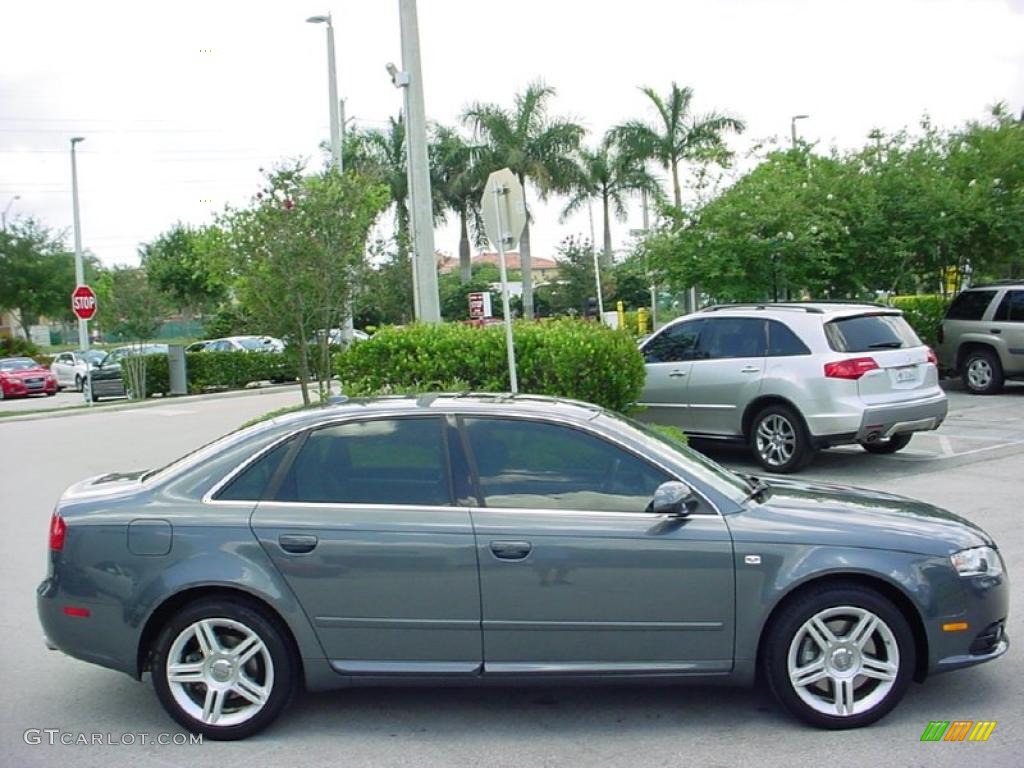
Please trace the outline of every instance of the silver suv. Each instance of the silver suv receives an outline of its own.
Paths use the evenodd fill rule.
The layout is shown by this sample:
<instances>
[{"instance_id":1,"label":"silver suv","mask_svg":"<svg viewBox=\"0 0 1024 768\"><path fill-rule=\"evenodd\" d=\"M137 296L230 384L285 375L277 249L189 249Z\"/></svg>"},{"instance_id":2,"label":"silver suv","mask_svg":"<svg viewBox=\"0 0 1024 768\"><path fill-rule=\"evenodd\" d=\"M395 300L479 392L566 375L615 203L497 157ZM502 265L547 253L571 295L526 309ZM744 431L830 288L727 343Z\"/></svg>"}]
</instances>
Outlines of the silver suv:
<instances>
[{"instance_id":1,"label":"silver suv","mask_svg":"<svg viewBox=\"0 0 1024 768\"><path fill-rule=\"evenodd\" d=\"M921 342L899 310L864 304L788 303L714 306L671 322L641 345L648 373L640 404L646 408L640 418L681 428L692 437L747 442L761 466L773 472L793 472L805 465L819 448L858 443L871 453L893 453L908 445L914 431L937 429L947 414L947 399L939 385L936 354Z\"/></svg>"},{"instance_id":2,"label":"silver suv","mask_svg":"<svg viewBox=\"0 0 1024 768\"><path fill-rule=\"evenodd\" d=\"M1000 391L1006 378L1024 378L1024 281L1002 281L997 283L976 286L961 292L950 305L939 332L938 354L942 367L961 376L968 391L975 394L994 394Z\"/></svg>"}]
</instances>

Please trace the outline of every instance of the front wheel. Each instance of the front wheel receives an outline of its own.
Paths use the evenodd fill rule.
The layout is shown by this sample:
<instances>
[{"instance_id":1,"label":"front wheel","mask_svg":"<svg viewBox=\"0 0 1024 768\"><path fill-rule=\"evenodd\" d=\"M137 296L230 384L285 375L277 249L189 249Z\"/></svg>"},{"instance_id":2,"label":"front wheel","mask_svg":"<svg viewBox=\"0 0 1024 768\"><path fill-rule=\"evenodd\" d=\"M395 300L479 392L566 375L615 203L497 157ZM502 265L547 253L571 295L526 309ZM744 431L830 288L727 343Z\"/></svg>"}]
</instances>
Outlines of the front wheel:
<instances>
[{"instance_id":1,"label":"front wheel","mask_svg":"<svg viewBox=\"0 0 1024 768\"><path fill-rule=\"evenodd\" d=\"M75 380L75 391L80 392L84 392L84 378L80 375L76 375Z\"/></svg>"},{"instance_id":2,"label":"front wheel","mask_svg":"<svg viewBox=\"0 0 1024 768\"><path fill-rule=\"evenodd\" d=\"M802 419L792 408L784 405L772 405L759 412L752 422L749 438L749 443L755 458L762 467L771 472L788 473L797 471L808 463L814 455L814 450Z\"/></svg>"},{"instance_id":3,"label":"front wheel","mask_svg":"<svg viewBox=\"0 0 1024 768\"><path fill-rule=\"evenodd\" d=\"M775 696L784 707L801 720L820 728L841 729L861 727L877 721L895 707L908 688L915 664L915 647L908 621L891 602L873 590L851 584L825 587L806 593L786 607L770 627L763 658L766 677Z\"/></svg>"},{"instance_id":4,"label":"front wheel","mask_svg":"<svg viewBox=\"0 0 1024 768\"><path fill-rule=\"evenodd\" d=\"M862 448L867 452L878 455L892 454L901 450L907 446L913 437L912 433L895 434L892 437L868 443L869 442L861 443Z\"/></svg>"},{"instance_id":5,"label":"front wheel","mask_svg":"<svg viewBox=\"0 0 1024 768\"><path fill-rule=\"evenodd\" d=\"M160 702L172 717L188 730L216 740L235 740L245 738L265 728L279 715L290 697L295 684L296 665L290 647L276 623L250 605L225 598L199 601L176 614L158 636L152 665L152 679Z\"/></svg>"}]
</instances>

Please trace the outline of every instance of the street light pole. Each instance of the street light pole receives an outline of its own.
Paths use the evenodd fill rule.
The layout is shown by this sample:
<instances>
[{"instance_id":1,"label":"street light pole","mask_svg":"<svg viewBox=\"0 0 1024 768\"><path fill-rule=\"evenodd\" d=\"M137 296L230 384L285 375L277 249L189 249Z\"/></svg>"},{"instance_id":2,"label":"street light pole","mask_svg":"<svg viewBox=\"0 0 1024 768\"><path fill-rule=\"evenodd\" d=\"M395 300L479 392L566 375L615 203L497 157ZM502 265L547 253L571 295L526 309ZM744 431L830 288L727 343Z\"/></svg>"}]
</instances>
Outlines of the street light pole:
<instances>
[{"instance_id":1,"label":"street light pole","mask_svg":"<svg viewBox=\"0 0 1024 768\"><path fill-rule=\"evenodd\" d=\"M792 148L796 149L797 142L796 121L809 118L810 116L806 114L799 115L791 116L791 136Z\"/></svg>"},{"instance_id":2,"label":"street light pole","mask_svg":"<svg viewBox=\"0 0 1024 768\"><path fill-rule=\"evenodd\" d=\"M14 202L20 200L20 195L14 195L10 200L4 209L2 216L2 230L6 232L7 226L7 215L10 209Z\"/></svg>"},{"instance_id":3,"label":"street light pole","mask_svg":"<svg viewBox=\"0 0 1024 768\"><path fill-rule=\"evenodd\" d=\"M82 248L78 190L76 153L75 148L77 143L84 141L84 137L75 137L70 140L71 148L73 215L75 250L75 268L76 286L85 284ZM80 318L78 322L79 338L79 347L82 352L89 350L88 321Z\"/></svg>"},{"instance_id":4,"label":"street light pole","mask_svg":"<svg viewBox=\"0 0 1024 768\"><path fill-rule=\"evenodd\" d=\"M412 224L414 239L414 259L419 309L417 320L436 324L441 321L438 290L437 267L435 262L432 199L427 148L426 120L416 4L416 0L399 0L403 72L396 73L403 76L403 85L393 73L393 81L405 89L406 119L406 139L408 146L410 189L412 196Z\"/></svg>"},{"instance_id":5,"label":"street light pole","mask_svg":"<svg viewBox=\"0 0 1024 768\"><path fill-rule=\"evenodd\" d=\"M326 16L320 15L307 18L307 23L326 23L329 98L330 139L333 166L341 173L343 169L341 138L341 131L339 117L339 105L335 56L334 32L331 15L329 12Z\"/></svg>"}]
</instances>

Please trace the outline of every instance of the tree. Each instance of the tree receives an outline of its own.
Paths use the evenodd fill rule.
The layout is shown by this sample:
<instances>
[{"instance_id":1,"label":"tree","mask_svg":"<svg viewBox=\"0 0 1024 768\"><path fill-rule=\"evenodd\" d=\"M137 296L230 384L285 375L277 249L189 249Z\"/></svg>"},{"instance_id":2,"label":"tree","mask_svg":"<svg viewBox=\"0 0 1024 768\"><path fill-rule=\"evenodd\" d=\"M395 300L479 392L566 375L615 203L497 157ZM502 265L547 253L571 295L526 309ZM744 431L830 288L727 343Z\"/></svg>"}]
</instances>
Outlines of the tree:
<instances>
[{"instance_id":1,"label":"tree","mask_svg":"<svg viewBox=\"0 0 1024 768\"><path fill-rule=\"evenodd\" d=\"M260 317L272 333L289 339L298 351L303 402L310 403L307 381L312 368L316 368L321 396L327 392L331 374L328 334L316 332L337 327L351 301L357 273L362 268L367 234L389 201L387 187L365 174L350 170L343 175L332 169L306 177L301 166L297 164L268 173L266 186L247 209L228 209L221 222L229 234L226 241L230 262L238 281L239 300L251 315ZM312 366L310 339L319 335L319 365Z\"/></svg>"},{"instance_id":2,"label":"tree","mask_svg":"<svg viewBox=\"0 0 1024 768\"><path fill-rule=\"evenodd\" d=\"M723 165L732 157L722 137L729 132L741 133L746 127L742 120L714 112L698 115L691 114L692 89L673 83L666 99L649 86L641 89L655 108L658 118L654 124L632 120L612 130L623 148L634 156L658 162L662 168L671 173L674 205L678 209L682 209L682 197L678 166L684 161L712 159Z\"/></svg>"},{"instance_id":3,"label":"tree","mask_svg":"<svg viewBox=\"0 0 1024 768\"><path fill-rule=\"evenodd\" d=\"M622 222L627 217L626 198L629 193L642 190L657 196L659 190L657 182L643 167L643 162L621 150L613 133L608 132L595 150L580 148L578 155L578 166L570 188L570 197L562 212L560 220L564 222L568 217L594 200L601 202L603 221L603 259L606 266L611 265L613 256L611 229L611 218L613 214Z\"/></svg>"},{"instance_id":4,"label":"tree","mask_svg":"<svg viewBox=\"0 0 1024 768\"><path fill-rule=\"evenodd\" d=\"M557 250L556 260L559 268L558 280L545 286L539 292L548 303L550 311L554 314L580 314L586 310L587 298L596 297L596 282L594 268L594 245L589 239L578 236L569 236L562 241Z\"/></svg>"},{"instance_id":5,"label":"tree","mask_svg":"<svg viewBox=\"0 0 1024 768\"><path fill-rule=\"evenodd\" d=\"M70 313L70 297L75 284L74 256L65 249L63 239L34 218L18 218L0 233L0 309L15 311L25 337L29 337L29 328L43 317L65 319Z\"/></svg>"},{"instance_id":6,"label":"tree","mask_svg":"<svg viewBox=\"0 0 1024 768\"><path fill-rule=\"evenodd\" d=\"M178 222L151 242L142 246L139 251L140 262L152 283L191 317L210 312L227 296L224 276L215 261L215 255L222 247L223 232L215 226L207 226L197 229Z\"/></svg>"},{"instance_id":7,"label":"tree","mask_svg":"<svg viewBox=\"0 0 1024 768\"><path fill-rule=\"evenodd\" d=\"M512 110L493 104L475 103L464 112L463 121L472 126L477 136L487 143L486 168L488 172L507 166L525 187L527 179L532 182L543 201L553 192L566 192L575 176L573 154L578 148L585 132L583 127L567 119L549 117L547 109L549 101L555 94L555 89L536 81L516 96ZM523 315L527 320L534 317L529 212L520 242L520 253L523 276Z\"/></svg>"},{"instance_id":8,"label":"tree","mask_svg":"<svg viewBox=\"0 0 1024 768\"><path fill-rule=\"evenodd\" d=\"M398 252L397 257L400 262L408 262L411 248L410 214L408 207L409 190L407 165L406 132L402 114L389 118L387 129L363 129L350 132L347 137L345 167L358 171L385 185L394 211L394 236Z\"/></svg>"},{"instance_id":9,"label":"tree","mask_svg":"<svg viewBox=\"0 0 1024 768\"><path fill-rule=\"evenodd\" d=\"M460 227L459 260L459 275L462 283L469 283L471 276L470 227L474 235L474 241L479 247L486 239L483 232L481 198L486 178L480 158L483 148L469 143L453 128L437 125L433 132L433 140L429 146L432 172L432 189L443 210L451 211L459 217Z\"/></svg>"}]
</instances>

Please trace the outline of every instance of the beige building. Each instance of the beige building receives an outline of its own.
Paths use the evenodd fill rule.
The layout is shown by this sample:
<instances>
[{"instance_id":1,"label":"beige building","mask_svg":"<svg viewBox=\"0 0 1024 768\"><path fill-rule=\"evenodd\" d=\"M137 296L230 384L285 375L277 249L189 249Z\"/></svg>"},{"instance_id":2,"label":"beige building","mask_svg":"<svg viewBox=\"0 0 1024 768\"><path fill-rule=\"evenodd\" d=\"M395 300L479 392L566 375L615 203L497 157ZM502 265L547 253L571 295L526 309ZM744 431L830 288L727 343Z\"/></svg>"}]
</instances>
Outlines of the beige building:
<instances>
[{"instance_id":1,"label":"beige building","mask_svg":"<svg viewBox=\"0 0 1024 768\"><path fill-rule=\"evenodd\" d=\"M531 260L531 269L534 284L538 285L557 278L559 268L556 261L543 257L533 256ZM459 258L437 253L439 273L445 274L459 271ZM484 252L472 257L471 261L473 265L491 265L498 266L498 254L494 252ZM508 270L521 270L520 254L516 251L506 253L506 266Z\"/></svg>"}]
</instances>

